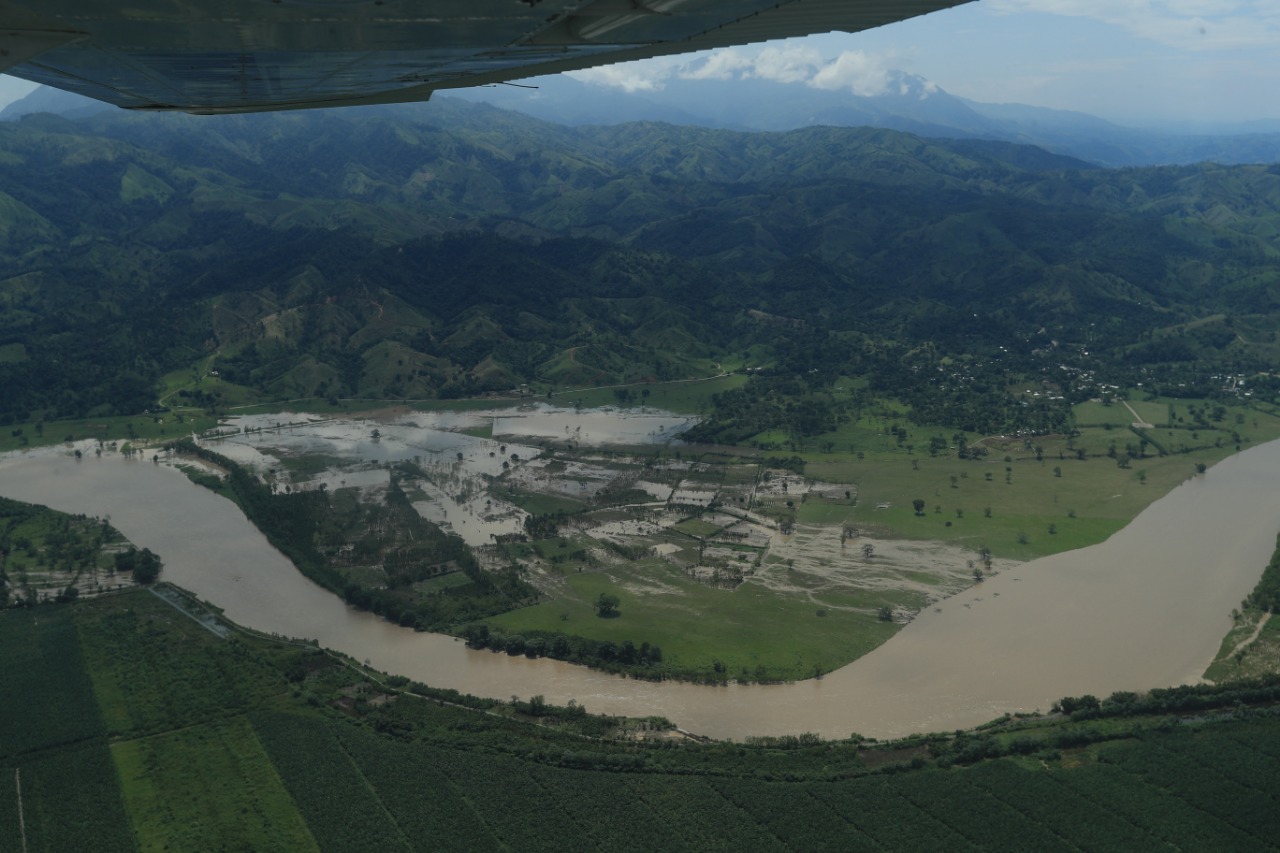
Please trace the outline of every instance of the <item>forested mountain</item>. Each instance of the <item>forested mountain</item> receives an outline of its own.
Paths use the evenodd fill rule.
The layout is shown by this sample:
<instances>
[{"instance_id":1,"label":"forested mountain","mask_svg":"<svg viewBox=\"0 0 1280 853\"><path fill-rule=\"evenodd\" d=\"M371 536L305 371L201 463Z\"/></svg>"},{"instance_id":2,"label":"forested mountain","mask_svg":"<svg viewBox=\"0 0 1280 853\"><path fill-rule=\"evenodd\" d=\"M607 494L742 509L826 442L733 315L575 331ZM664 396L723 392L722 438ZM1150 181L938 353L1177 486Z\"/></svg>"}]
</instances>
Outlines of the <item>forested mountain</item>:
<instances>
[{"instance_id":1,"label":"forested mountain","mask_svg":"<svg viewBox=\"0 0 1280 853\"><path fill-rule=\"evenodd\" d=\"M1052 428L1057 414L1016 405L1005 389L1026 375L1050 376L1067 398L1108 377L1187 386L1223 370L1269 371L1275 361L1280 166L1213 166L1104 170L1032 147L978 140L937 141L881 129L812 128L785 133L742 133L648 123L571 129L488 107L443 100L425 105L307 114L207 118L103 113L75 121L39 113L0 126L0 415L8 421L141 410L157 405L162 374L216 364L223 377L257 396L425 397L461 395L535 382L541 387L681 377L718 361L767 368L755 384L790 381L792 394L818 394L839 376L866 376L872 391L904 400L922 417L975 429Z\"/></svg>"},{"instance_id":2,"label":"forested mountain","mask_svg":"<svg viewBox=\"0 0 1280 853\"><path fill-rule=\"evenodd\" d=\"M947 93L945 86L902 71L888 71L874 93L857 94L846 88L834 90L796 82L782 82L743 72L727 79L686 75L656 80L650 87L627 90L617 86L586 83L564 75L529 80L523 85L461 90L446 96L491 104L546 120L572 125L607 125L646 120L724 129L777 132L818 125L842 127L880 127L937 139L972 138L1031 144L1108 167L1198 163L1271 163L1280 160L1280 136L1274 123L1210 127L1135 128L1078 112L1015 104L987 104Z\"/></svg>"}]
</instances>

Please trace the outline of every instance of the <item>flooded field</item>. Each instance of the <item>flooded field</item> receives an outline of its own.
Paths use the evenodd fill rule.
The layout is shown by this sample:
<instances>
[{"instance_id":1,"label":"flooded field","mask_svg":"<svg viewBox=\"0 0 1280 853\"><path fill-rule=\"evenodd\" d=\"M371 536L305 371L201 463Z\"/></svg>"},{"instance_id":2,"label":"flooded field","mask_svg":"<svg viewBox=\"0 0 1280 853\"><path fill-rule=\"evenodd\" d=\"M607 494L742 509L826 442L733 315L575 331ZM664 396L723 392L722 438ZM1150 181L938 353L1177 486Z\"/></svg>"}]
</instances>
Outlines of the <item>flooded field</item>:
<instances>
[{"instance_id":1,"label":"flooded field","mask_svg":"<svg viewBox=\"0 0 1280 853\"><path fill-rule=\"evenodd\" d=\"M1194 682L1213 657L1230 623L1228 614L1251 589L1274 548L1280 513L1272 498L1280 475L1280 441L1245 451L1177 488L1102 545L1005 568L990 580L929 607L878 650L821 679L782 685L709 687L680 683L651 683L610 676L559 662L468 650L456 639L404 630L349 607L302 577L233 506L168 467L110 454L76 461L62 451L45 450L0 458L0 495L105 517L132 541L160 553L166 561L165 578L224 608L229 618L257 629L289 636L309 637L387 670L439 686L500 698L541 694L556 704L573 699L595 712L665 715L686 729L717 737L812 732L839 738L854 732L880 737L974 725L1007 711L1043 709L1062 696ZM418 453L479 452L482 466L488 458L483 439L455 434L450 445ZM353 435L363 455L402 452ZM892 556L884 545L885 560L909 560L905 550Z\"/></svg>"},{"instance_id":2,"label":"flooded field","mask_svg":"<svg viewBox=\"0 0 1280 853\"><path fill-rule=\"evenodd\" d=\"M253 468L266 479L294 489L358 488L371 498L388 485L390 465L412 462L419 476L409 482L416 491L415 506L423 517L462 537L472 548L490 545L498 536L520 532L526 512L490 493L491 480L505 475L510 483L531 491L589 500L616 477L617 471L580 462L570 471L546 472L547 461L537 459L546 443L580 447L661 444L674 440L697 419L649 410L575 410L540 403L496 411L434 412L391 410L360 418L334 418L290 413L230 417L219 427L219 437L202 439L207 448ZM538 444L520 443L520 437L536 440Z\"/></svg>"}]
</instances>

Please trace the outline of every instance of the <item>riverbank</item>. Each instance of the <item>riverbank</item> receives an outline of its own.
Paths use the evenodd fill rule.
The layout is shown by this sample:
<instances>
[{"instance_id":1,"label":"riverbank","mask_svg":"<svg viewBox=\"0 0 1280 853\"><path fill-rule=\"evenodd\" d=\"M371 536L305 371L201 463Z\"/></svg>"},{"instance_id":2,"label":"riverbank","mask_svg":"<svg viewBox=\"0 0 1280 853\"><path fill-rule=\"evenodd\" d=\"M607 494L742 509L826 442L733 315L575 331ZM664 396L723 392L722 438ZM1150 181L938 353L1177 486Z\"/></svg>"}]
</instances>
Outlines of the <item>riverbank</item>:
<instances>
[{"instance_id":1,"label":"riverbank","mask_svg":"<svg viewBox=\"0 0 1280 853\"><path fill-rule=\"evenodd\" d=\"M454 638L408 631L352 609L301 576L230 503L189 482L179 471L116 456L78 461L50 451L0 459L0 491L9 497L109 518L127 537L166 556L165 578L218 605L236 622L270 633L311 638L382 669L437 686L495 698L540 695L559 705L573 700L595 712L668 717L686 730L721 738L812 732L839 738L854 732L881 737L975 725L1006 712L1044 710L1060 696L1192 683L1212 660L1229 625L1229 612L1251 590L1274 547L1280 517L1271 500L1273 483L1280 477L1280 442L1247 450L1180 486L1105 544L1024 564L930 609L871 654L821 679L782 685L708 687L626 680L558 662L470 650Z\"/></svg>"}]
</instances>

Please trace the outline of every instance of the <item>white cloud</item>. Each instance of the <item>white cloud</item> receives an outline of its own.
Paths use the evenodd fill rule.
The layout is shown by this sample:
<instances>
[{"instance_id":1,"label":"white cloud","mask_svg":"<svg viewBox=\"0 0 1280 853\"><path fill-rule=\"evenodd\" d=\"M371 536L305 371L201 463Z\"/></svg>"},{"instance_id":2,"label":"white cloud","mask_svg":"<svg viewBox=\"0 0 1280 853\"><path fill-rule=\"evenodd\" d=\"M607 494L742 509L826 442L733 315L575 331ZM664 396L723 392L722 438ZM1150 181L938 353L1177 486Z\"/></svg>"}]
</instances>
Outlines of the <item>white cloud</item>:
<instances>
[{"instance_id":1,"label":"white cloud","mask_svg":"<svg viewBox=\"0 0 1280 853\"><path fill-rule=\"evenodd\" d=\"M760 51L755 57L751 70L743 75L785 83L799 83L811 80L822 61L822 56L816 49L800 44L783 44L779 46L769 46Z\"/></svg>"},{"instance_id":2,"label":"white cloud","mask_svg":"<svg viewBox=\"0 0 1280 853\"><path fill-rule=\"evenodd\" d=\"M783 41L757 50L733 48L715 50L689 58L666 58L625 63L569 73L572 77L591 84L623 89L629 93L662 90L672 79L707 80L762 79L787 84L803 84L817 89L849 91L860 96L880 95L888 91L895 54L845 50L833 59L825 59L822 52L811 45L796 41Z\"/></svg>"},{"instance_id":3,"label":"white cloud","mask_svg":"<svg viewBox=\"0 0 1280 853\"><path fill-rule=\"evenodd\" d=\"M807 83L814 88L825 90L847 90L857 95L867 97L885 94L889 87L891 70L888 56L867 54L861 51L843 51L836 59L824 65Z\"/></svg>"},{"instance_id":4,"label":"white cloud","mask_svg":"<svg viewBox=\"0 0 1280 853\"><path fill-rule=\"evenodd\" d=\"M677 70L677 76L683 79L699 80L703 79L724 80L737 79L738 75L752 66L752 59L733 49L714 50L702 60L686 64Z\"/></svg>"},{"instance_id":5,"label":"white cloud","mask_svg":"<svg viewBox=\"0 0 1280 853\"><path fill-rule=\"evenodd\" d=\"M672 75L674 68L671 60L643 60L596 67L579 71L568 72L566 75L588 84L621 89L629 93L649 91L660 91Z\"/></svg>"}]
</instances>

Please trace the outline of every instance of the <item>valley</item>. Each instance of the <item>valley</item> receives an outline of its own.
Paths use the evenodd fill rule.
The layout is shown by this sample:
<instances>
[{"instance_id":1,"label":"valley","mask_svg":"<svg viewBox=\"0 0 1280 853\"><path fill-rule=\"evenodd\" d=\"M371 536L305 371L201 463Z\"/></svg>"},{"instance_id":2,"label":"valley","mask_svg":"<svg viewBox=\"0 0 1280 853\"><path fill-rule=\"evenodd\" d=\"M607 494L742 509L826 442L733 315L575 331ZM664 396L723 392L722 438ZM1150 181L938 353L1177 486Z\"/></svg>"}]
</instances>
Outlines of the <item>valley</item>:
<instances>
[{"instance_id":1,"label":"valley","mask_svg":"<svg viewBox=\"0 0 1280 853\"><path fill-rule=\"evenodd\" d=\"M0 487L4 502L0 679L25 700L0 704L0 849L71 849L88 832L110 848L446 849L459 839L503 850L570 838L584 849L820 849L833 849L960 846L1136 847L1266 848L1272 783L1256 757L1274 754L1280 583L1274 484L1280 476L1280 313L1276 298L1280 173L1275 166L1202 164L1113 170L1027 146L825 126L764 135L655 124L568 128L445 99L392 111L227 117L197 127L189 116L33 116L0 124Z\"/></svg>"},{"instance_id":2,"label":"valley","mask_svg":"<svg viewBox=\"0 0 1280 853\"><path fill-rule=\"evenodd\" d=\"M287 636L316 638L390 671L488 696L533 692L629 714L645 709L715 736L848 728L879 733L912 731L913 707L933 709L919 726L939 725L937 690L962 699L945 726L972 724L1006 711L1042 708L1064 684L1095 692L1108 684L1195 680L1213 658L1233 607L1253 587L1275 544L1266 502L1218 469L1270 447L1280 431L1256 409L1223 410L1222 422L1249 430L1208 429L1202 449L1134 459L1143 468L1122 468L1108 453L1115 425L1081 425L1072 441L1085 453L1067 458L1065 439L966 439L965 445L1007 449L1006 456L915 453L905 448L928 443L902 426L862 436L862 450L775 457L750 448L698 445L680 440L698 417L646 408L577 409L513 399L504 405L381 409L360 416L291 412L231 417L199 439L201 456L158 442L127 457L116 448L97 455L94 440L10 456L1 478L9 495L82 512L111 512L114 524L166 556L164 578L194 591L248 625ZM227 471L243 469L282 507L323 501L325 526L305 539L316 564L271 556L260 534L243 534L244 555L209 550L240 510L195 483L226 491ZM1029 617L1021 659L1038 668L1049 653L1067 657L1043 673L1040 698L998 699L1008 691L974 676ZM768 716L773 694L752 682L785 682L798 689L865 697L825 722ZM1137 634L1173 655L1162 670L1145 650L1131 671L1076 637L1084 608L1091 638L1105 647ZM668 680L692 680L752 691L751 714L727 725L724 702ZM1153 501L1160 506L1216 477L1223 497L1190 498L1175 520L1144 520ZM991 512L938 512L932 501L976 496ZM202 492L222 507L200 536L192 519L210 513L189 503ZM1173 579L1186 586L1183 617L1169 622ZM932 675L906 690L901 674L922 671L915 654L932 661ZM1075 586L1090 564L1125 572ZM1237 544L1203 551L1205 526ZM403 559L400 549L409 546L453 556ZM1023 686L1037 683L1007 660L1002 670ZM461 635L478 652L418 628ZM1063 619L1057 631L1046 631L1045 606ZM1211 437L1234 431L1248 451ZM140 503L125 521L117 496ZM1081 420L1113 408L1085 403ZM907 697L903 706L868 700L881 695ZM1179 403L1161 404L1175 429ZM1129 548L1110 557L1084 546ZM614 597L613 613L601 614L601 596ZM1159 421L1151 402L1130 405ZM1049 599L1018 603L1034 588ZM908 494L928 496L917 511ZM1186 540L1153 532L1185 530ZM983 636L998 646L980 654ZM816 707L844 708L834 697ZM1038 586L1055 577L1068 587Z\"/></svg>"}]
</instances>

